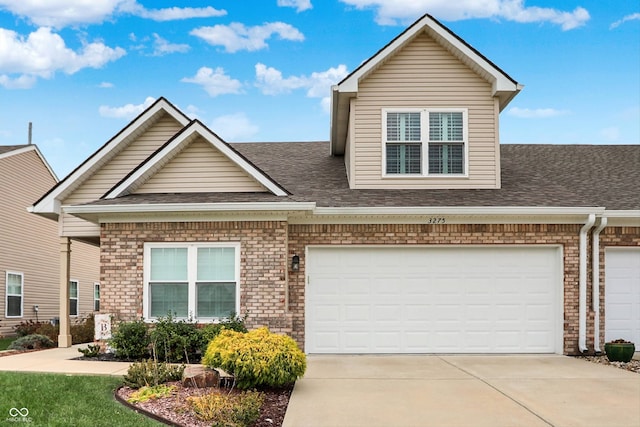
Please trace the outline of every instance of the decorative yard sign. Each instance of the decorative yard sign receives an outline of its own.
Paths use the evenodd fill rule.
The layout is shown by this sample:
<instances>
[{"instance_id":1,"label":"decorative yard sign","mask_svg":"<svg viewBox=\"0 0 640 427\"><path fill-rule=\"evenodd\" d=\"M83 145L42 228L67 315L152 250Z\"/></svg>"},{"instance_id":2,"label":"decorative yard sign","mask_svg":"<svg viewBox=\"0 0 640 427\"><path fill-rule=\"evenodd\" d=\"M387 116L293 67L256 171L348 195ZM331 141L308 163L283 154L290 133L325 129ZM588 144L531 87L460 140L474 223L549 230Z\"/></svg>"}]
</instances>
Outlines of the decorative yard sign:
<instances>
[{"instance_id":1,"label":"decorative yard sign","mask_svg":"<svg viewBox=\"0 0 640 427\"><path fill-rule=\"evenodd\" d=\"M111 338L111 314L96 314L94 318L95 326L95 340L106 340Z\"/></svg>"}]
</instances>

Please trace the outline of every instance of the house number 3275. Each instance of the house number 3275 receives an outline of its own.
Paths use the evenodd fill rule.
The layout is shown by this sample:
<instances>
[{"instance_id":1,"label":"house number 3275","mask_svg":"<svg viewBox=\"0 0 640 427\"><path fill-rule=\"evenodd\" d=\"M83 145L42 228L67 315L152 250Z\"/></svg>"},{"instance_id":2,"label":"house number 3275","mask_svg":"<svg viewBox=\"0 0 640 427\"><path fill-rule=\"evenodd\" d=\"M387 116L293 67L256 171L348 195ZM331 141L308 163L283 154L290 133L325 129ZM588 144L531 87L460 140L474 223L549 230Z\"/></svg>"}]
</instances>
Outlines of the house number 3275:
<instances>
[{"instance_id":1,"label":"house number 3275","mask_svg":"<svg viewBox=\"0 0 640 427\"><path fill-rule=\"evenodd\" d=\"M444 224L446 223L446 219L443 217L429 217L427 220L427 224Z\"/></svg>"}]
</instances>

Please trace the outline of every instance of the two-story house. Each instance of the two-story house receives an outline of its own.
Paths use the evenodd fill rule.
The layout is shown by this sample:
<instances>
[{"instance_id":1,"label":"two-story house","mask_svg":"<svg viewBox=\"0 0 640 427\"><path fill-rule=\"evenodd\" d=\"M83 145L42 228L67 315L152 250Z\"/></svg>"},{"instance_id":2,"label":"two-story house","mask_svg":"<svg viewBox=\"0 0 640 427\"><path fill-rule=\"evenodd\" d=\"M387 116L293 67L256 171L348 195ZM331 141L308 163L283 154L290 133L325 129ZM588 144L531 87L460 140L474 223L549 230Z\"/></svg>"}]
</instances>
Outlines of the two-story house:
<instances>
[{"instance_id":1,"label":"two-story house","mask_svg":"<svg viewBox=\"0 0 640 427\"><path fill-rule=\"evenodd\" d=\"M30 214L27 210L35 200L57 183L58 179L36 145L27 144L0 147L0 335L13 335L15 325L32 320L46 322L59 317L60 238L58 234L58 225L50 220ZM80 320L99 309L100 300L99 265L99 247L78 241L70 268L68 304L70 308L69 314L74 319Z\"/></svg>"},{"instance_id":2,"label":"two-story house","mask_svg":"<svg viewBox=\"0 0 640 427\"><path fill-rule=\"evenodd\" d=\"M88 239L101 245L102 310L121 319L153 320L170 312L200 322L216 321L234 311L246 316L249 327L265 326L294 337L307 353L571 353L600 350L605 339L624 337L640 342L640 197L640 146L499 145L499 115L523 86L432 17L426 14L332 88L330 142L228 144L197 120L191 120L162 97L33 205L33 212L58 220L62 237Z\"/></svg>"}]
</instances>

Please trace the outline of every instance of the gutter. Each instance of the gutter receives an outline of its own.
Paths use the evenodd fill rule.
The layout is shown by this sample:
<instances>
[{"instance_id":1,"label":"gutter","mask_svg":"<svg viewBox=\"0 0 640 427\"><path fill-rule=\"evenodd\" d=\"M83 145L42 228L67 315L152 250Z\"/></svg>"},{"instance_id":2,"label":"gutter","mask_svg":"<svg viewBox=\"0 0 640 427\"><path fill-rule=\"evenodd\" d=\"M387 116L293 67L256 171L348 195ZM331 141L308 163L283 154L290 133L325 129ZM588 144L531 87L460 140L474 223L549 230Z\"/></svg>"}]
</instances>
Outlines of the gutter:
<instances>
[{"instance_id":1,"label":"gutter","mask_svg":"<svg viewBox=\"0 0 640 427\"><path fill-rule=\"evenodd\" d=\"M588 233L595 223L596 215L592 213L588 215L588 220L581 229L579 235L579 333L578 344L579 350L582 354L587 351L586 340L586 326L587 322L586 315L587 272L587 253Z\"/></svg>"},{"instance_id":2,"label":"gutter","mask_svg":"<svg viewBox=\"0 0 640 427\"><path fill-rule=\"evenodd\" d=\"M600 345L600 248L599 239L600 233L607 225L608 221L606 217L602 217L599 224L593 232L592 251L592 305L594 313L594 351L597 353L601 353Z\"/></svg>"}]
</instances>

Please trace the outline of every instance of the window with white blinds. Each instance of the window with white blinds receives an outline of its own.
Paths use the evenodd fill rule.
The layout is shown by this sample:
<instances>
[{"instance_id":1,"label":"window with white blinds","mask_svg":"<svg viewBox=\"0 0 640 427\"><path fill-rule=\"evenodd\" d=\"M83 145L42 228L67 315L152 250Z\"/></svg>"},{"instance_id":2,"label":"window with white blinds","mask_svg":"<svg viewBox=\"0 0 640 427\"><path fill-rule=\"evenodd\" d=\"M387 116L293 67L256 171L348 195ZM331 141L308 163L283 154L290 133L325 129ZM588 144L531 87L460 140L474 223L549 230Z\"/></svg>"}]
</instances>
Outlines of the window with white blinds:
<instances>
[{"instance_id":1,"label":"window with white blinds","mask_svg":"<svg viewBox=\"0 0 640 427\"><path fill-rule=\"evenodd\" d=\"M23 283L24 277L22 273L12 272L6 272L6 292L5 317L23 317Z\"/></svg>"},{"instance_id":2,"label":"window with white blinds","mask_svg":"<svg viewBox=\"0 0 640 427\"><path fill-rule=\"evenodd\" d=\"M383 160L384 176L428 176L432 175L443 176L457 176L466 175L467 130L467 111L463 109L383 109L383 141L384 145Z\"/></svg>"},{"instance_id":3,"label":"window with white blinds","mask_svg":"<svg viewBox=\"0 0 640 427\"><path fill-rule=\"evenodd\" d=\"M181 243L173 244L149 243L145 245L144 270L145 279L143 307L145 319L156 319L170 314L175 317L203 321L225 318L239 311L239 244Z\"/></svg>"}]
</instances>

